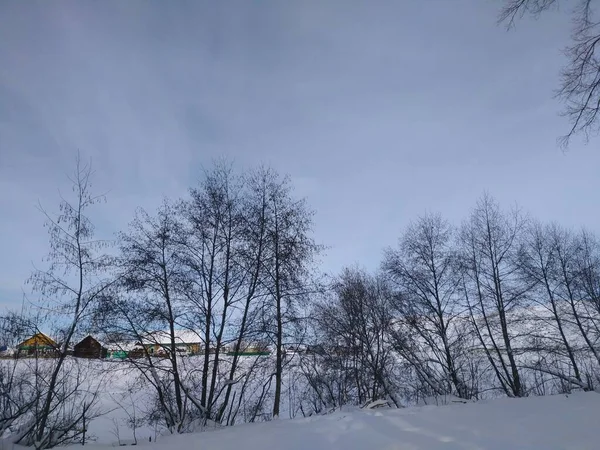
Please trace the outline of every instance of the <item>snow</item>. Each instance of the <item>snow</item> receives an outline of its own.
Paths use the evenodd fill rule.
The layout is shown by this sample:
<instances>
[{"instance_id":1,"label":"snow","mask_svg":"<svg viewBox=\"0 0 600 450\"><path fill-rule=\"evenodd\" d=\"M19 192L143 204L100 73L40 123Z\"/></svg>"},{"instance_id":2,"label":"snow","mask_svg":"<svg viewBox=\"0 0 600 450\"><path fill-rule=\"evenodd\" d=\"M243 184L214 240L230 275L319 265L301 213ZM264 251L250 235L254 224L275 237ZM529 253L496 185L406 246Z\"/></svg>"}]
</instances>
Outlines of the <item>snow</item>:
<instances>
[{"instance_id":1,"label":"snow","mask_svg":"<svg viewBox=\"0 0 600 450\"><path fill-rule=\"evenodd\" d=\"M489 399L476 402L463 400L453 396L420 398L419 405L398 409L387 408L383 400L367 404L362 408L347 409L327 415L289 420L284 412L278 420L266 423L242 424L226 428L209 428L201 433L173 436L165 435L165 431L141 423L136 432L138 444L149 450L166 450L174 447L180 450L231 450L304 449L319 450L346 449L350 450L371 449L587 449L600 449L597 430L600 395L594 392L520 399ZM66 364L76 364L81 373L87 374L86 385L102 384L98 409L106 413L88 423L89 438L95 437L96 441L85 446L88 450L106 450L120 443L132 442L133 434L126 422L134 416L140 418L151 403L152 390L141 382L137 369L126 362L71 359ZM181 358L182 375L200 366L199 357ZM241 365L261 362L268 372L273 363L265 358L249 358L242 361ZM18 369L27 370L33 360L24 359L16 361ZM264 373L256 368L256 380L264 380ZM294 395L302 396L302 390L295 389ZM2 360L7 364L14 364L15 360ZM40 364L49 364L52 360L41 360ZM249 388L248 393L250 403L253 390ZM287 411L286 405L282 405L282 411ZM258 391L263 383L257 383Z\"/></svg>"},{"instance_id":2,"label":"snow","mask_svg":"<svg viewBox=\"0 0 600 450\"><path fill-rule=\"evenodd\" d=\"M600 446L597 429L600 406L600 395L594 392L565 395L512 399L508 398L471 403L436 406L432 405L399 409L356 409L338 412L329 415L256 424L248 424L200 433L163 437L154 443L142 442L138 444L147 449L164 450L174 448L181 450L264 450L268 449L355 450L463 449L508 450L541 449L545 450L562 449L597 450ZM84 449L91 450L108 448L100 445L86 445ZM83 449L78 445L72 449Z\"/></svg>"}]
</instances>

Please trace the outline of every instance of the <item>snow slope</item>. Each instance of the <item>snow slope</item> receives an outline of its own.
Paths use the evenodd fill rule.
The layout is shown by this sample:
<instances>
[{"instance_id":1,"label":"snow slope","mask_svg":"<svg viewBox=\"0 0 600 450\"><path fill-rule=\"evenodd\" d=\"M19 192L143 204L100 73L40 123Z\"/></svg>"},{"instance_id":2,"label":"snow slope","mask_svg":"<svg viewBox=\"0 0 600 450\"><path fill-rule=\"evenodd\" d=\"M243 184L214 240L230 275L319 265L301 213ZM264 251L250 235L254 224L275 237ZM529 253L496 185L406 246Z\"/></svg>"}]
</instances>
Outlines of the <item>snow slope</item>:
<instances>
[{"instance_id":1,"label":"snow slope","mask_svg":"<svg viewBox=\"0 0 600 450\"><path fill-rule=\"evenodd\" d=\"M382 409L339 412L330 415L292 420L281 420L269 423L249 424L202 433L164 437L155 443L140 443L144 449L211 450L276 450L280 449L299 450L332 450L336 449L355 450L463 449L510 450L535 449L551 450L556 449L600 450L600 395L596 393L576 393L578 394L517 399L502 399L465 404L415 407L398 410ZM99 445L87 445L86 450L107 448Z\"/></svg>"}]
</instances>

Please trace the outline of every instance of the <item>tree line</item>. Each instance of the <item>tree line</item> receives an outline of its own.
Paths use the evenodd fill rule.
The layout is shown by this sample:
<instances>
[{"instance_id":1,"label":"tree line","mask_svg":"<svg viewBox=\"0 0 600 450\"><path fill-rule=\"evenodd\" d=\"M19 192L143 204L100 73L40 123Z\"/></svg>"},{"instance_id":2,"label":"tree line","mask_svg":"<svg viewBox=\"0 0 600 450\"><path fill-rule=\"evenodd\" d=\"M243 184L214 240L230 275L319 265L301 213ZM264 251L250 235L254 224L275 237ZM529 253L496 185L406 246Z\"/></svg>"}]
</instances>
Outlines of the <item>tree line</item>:
<instances>
[{"instance_id":1,"label":"tree line","mask_svg":"<svg viewBox=\"0 0 600 450\"><path fill-rule=\"evenodd\" d=\"M397 405L399 398L416 402L429 398L449 396L464 399L478 399L501 395L517 397L596 389L600 380L599 338L600 312L600 245L596 237L587 230L573 231L556 224L543 224L515 209L505 212L491 196L483 195L461 226L453 226L436 214L427 214L410 224L400 238L398 246L384 251L380 270L371 274L359 268L345 269L335 281L331 292L315 305L314 326L318 342L331 344L304 371L318 397L317 410L339 406L348 402L359 404L384 398Z\"/></svg>"},{"instance_id":2,"label":"tree line","mask_svg":"<svg viewBox=\"0 0 600 450\"><path fill-rule=\"evenodd\" d=\"M91 332L115 342L145 342L160 333L164 357L158 358L143 346L141 356L122 363L132 370L139 390L150 400L139 419L178 434L204 427L325 413L344 406L383 402L395 407L442 398L473 400L502 395L516 397L595 389L600 381L600 242L590 231L572 231L557 224L542 224L517 209L503 210L491 196L483 195L464 222L456 227L436 214L428 214L412 222L400 236L398 245L384 250L380 268L373 272L351 265L333 277L321 274L318 259L324 248L313 237L314 212L305 200L295 197L290 179L265 166L239 173L230 163L216 163L202 174L200 182L182 199L164 201L156 211L137 210L131 223L112 243L96 238L90 210L106 199L92 193L92 167L77 160L71 198L62 198L57 216L42 209L49 235L49 253L43 268L34 272L30 281L38 300L28 313L12 313L2 318L0 330L8 339L53 325L61 343L56 359L0 362L0 437L40 449L71 442L85 442L88 422L104 412L97 405L103 393L103 381L68 355L76 337ZM178 350L178 334L183 330L196 335L204 351L194 358L183 357ZM272 355L262 358L242 357L244 350L255 345L272 348Z\"/></svg>"}]
</instances>

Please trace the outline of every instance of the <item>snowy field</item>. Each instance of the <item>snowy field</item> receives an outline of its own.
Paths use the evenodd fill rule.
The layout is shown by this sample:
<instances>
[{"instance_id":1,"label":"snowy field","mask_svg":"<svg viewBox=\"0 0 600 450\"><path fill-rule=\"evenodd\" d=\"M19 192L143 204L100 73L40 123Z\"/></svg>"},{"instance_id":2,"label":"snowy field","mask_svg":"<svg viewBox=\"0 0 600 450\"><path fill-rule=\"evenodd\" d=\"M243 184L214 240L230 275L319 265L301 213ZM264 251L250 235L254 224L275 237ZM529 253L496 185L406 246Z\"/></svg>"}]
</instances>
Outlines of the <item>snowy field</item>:
<instances>
[{"instance_id":1,"label":"snowy field","mask_svg":"<svg viewBox=\"0 0 600 450\"><path fill-rule=\"evenodd\" d=\"M370 410L354 408L326 415L291 420L283 418L275 421L216 428L210 426L202 432L172 436L162 429L141 422L135 429L136 444L148 449L207 450L253 450L300 449L321 450L344 449L353 450L366 449L503 449L590 449L600 450L598 427L600 423L600 394L592 392L513 399L505 398L439 406L413 406L398 410L383 408ZM139 375L135 369L125 362L69 359L69 364L76 364L86 375L86 385L101 385L100 401L97 406L102 415L93 419L88 425L90 442L84 448L88 450L113 448L121 444L131 444L134 440L131 419L142 416L145 409L149 407L152 391L148 385L138 383ZM20 369L27 370L33 360L22 359L17 362ZM17 450L18 446L0 442L0 450ZM185 365L197 366L196 357L184 359ZM245 360L245 366L256 359ZM288 407L284 396L284 410ZM82 449L79 445L68 448ZM301 388L295 395L302 395Z\"/></svg>"},{"instance_id":2,"label":"snowy field","mask_svg":"<svg viewBox=\"0 0 600 450\"><path fill-rule=\"evenodd\" d=\"M355 450L466 449L507 450L530 449L556 450L561 449L600 450L600 395L596 393L577 393L577 394L517 399L502 399L465 404L415 407L398 410L383 409L337 412L330 415L291 420L281 420L268 423L248 424L202 433L163 437L156 443L139 442L143 447L149 449L204 450L276 450L280 449L299 450ZM70 447L89 450L107 448L106 444Z\"/></svg>"}]
</instances>

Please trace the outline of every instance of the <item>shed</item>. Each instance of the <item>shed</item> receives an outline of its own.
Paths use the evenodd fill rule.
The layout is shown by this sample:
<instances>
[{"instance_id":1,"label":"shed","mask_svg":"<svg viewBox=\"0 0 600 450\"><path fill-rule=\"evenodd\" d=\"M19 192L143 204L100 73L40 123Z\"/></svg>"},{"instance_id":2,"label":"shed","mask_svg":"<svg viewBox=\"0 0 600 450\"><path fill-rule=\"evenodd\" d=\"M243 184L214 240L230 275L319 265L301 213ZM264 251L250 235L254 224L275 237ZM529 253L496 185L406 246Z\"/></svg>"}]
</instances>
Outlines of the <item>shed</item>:
<instances>
[{"instance_id":1,"label":"shed","mask_svg":"<svg viewBox=\"0 0 600 450\"><path fill-rule=\"evenodd\" d=\"M74 346L74 351L73 355L76 357L85 358L106 358L108 352L107 348L103 345L96 339L90 335L88 335L82 340Z\"/></svg>"}]
</instances>

